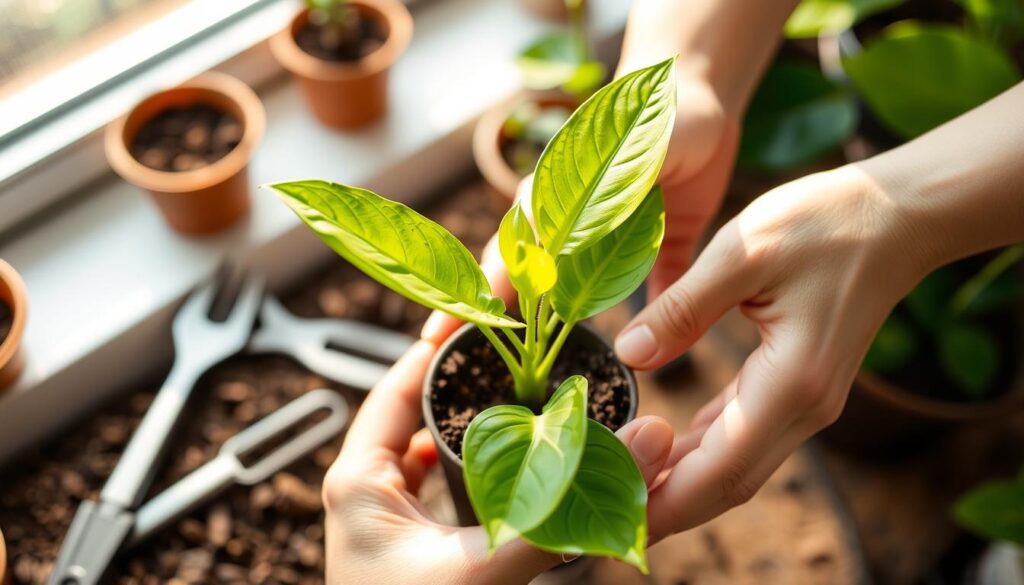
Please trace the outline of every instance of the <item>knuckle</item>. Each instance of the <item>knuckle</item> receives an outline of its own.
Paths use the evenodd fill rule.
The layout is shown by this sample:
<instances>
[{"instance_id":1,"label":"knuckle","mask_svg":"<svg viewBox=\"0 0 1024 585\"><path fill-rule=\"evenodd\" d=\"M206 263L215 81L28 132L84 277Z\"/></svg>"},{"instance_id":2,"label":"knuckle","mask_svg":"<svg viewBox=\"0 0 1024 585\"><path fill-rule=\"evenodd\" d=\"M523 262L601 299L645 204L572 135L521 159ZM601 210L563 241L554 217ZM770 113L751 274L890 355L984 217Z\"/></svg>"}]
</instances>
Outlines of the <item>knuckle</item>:
<instances>
[{"instance_id":1,"label":"knuckle","mask_svg":"<svg viewBox=\"0 0 1024 585\"><path fill-rule=\"evenodd\" d=\"M722 481L721 489L725 500L730 506L735 507L746 503L750 501L760 488L760 485L750 479L748 475L739 469L737 469L726 474Z\"/></svg>"},{"instance_id":2,"label":"knuckle","mask_svg":"<svg viewBox=\"0 0 1024 585\"><path fill-rule=\"evenodd\" d=\"M698 331L699 321L695 302L690 292L678 284L667 289L663 295L662 302L658 304L658 320L666 330L668 334L676 338L688 338Z\"/></svg>"}]
</instances>

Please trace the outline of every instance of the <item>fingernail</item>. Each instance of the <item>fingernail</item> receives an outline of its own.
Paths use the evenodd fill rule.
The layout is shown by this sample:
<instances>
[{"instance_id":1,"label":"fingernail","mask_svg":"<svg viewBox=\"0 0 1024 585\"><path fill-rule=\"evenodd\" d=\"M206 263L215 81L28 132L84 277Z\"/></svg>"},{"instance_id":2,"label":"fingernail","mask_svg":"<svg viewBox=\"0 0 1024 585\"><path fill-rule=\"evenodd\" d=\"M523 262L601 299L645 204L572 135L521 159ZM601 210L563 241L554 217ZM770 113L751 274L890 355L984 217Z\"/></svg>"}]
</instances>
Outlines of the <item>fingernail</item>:
<instances>
[{"instance_id":1,"label":"fingernail","mask_svg":"<svg viewBox=\"0 0 1024 585\"><path fill-rule=\"evenodd\" d=\"M631 365L641 365L653 358L657 350L657 344L649 325L643 324L627 330L615 340L615 351L618 357L624 362Z\"/></svg>"},{"instance_id":2,"label":"fingernail","mask_svg":"<svg viewBox=\"0 0 1024 585\"><path fill-rule=\"evenodd\" d=\"M426 321L421 331L420 338L431 341L436 341L436 337L440 334L440 329L445 316L444 314L438 311L433 311Z\"/></svg>"},{"instance_id":3,"label":"fingernail","mask_svg":"<svg viewBox=\"0 0 1024 585\"><path fill-rule=\"evenodd\" d=\"M669 426L658 421L653 421L646 424L639 430L630 444L630 448L639 462L647 467L660 462L665 458L672 445L672 432Z\"/></svg>"}]
</instances>

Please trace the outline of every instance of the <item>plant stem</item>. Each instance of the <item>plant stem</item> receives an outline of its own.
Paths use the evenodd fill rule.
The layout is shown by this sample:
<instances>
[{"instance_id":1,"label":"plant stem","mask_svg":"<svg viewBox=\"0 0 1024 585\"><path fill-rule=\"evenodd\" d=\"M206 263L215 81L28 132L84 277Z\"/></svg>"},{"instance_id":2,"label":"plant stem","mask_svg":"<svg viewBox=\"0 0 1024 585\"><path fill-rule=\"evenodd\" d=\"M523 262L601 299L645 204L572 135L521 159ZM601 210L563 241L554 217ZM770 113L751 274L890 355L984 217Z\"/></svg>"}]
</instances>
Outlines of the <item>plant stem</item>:
<instances>
[{"instance_id":1,"label":"plant stem","mask_svg":"<svg viewBox=\"0 0 1024 585\"><path fill-rule=\"evenodd\" d=\"M520 355L520 361L529 353L526 346L525 347L523 342L518 336L514 330L505 328L500 328L500 329L510 341Z\"/></svg>"},{"instance_id":2,"label":"plant stem","mask_svg":"<svg viewBox=\"0 0 1024 585\"><path fill-rule=\"evenodd\" d=\"M560 351L573 327L576 322L565 322L562 328L552 344L540 365L536 370L537 377L546 380Z\"/></svg>"},{"instance_id":3,"label":"plant stem","mask_svg":"<svg viewBox=\"0 0 1024 585\"><path fill-rule=\"evenodd\" d=\"M501 357L506 363L514 379L518 381L523 375L523 371L518 362L505 345L489 326L483 325L478 325L479 329L492 344Z\"/></svg>"}]
</instances>

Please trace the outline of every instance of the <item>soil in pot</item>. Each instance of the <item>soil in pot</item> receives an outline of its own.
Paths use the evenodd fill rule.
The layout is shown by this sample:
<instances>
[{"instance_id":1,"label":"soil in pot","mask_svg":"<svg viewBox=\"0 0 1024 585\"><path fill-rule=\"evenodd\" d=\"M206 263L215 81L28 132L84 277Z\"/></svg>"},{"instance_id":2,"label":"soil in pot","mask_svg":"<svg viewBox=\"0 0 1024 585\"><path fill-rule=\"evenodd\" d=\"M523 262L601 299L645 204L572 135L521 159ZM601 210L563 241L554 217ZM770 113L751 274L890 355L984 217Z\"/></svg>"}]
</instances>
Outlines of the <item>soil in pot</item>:
<instances>
[{"instance_id":1,"label":"soil in pot","mask_svg":"<svg viewBox=\"0 0 1024 585\"><path fill-rule=\"evenodd\" d=\"M478 341L467 352L456 349L442 362L430 396L434 419L441 437L452 451L461 457L462 440L466 430L476 415L490 407L505 404L516 404L513 381L506 364L482 335L477 335ZM622 369L611 351L596 353L591 349L571 344L566 344L552 370L549 386L552 393L561 381L574 374L584 375L589 381L588 404L589 416L614 431L624 425L630 412L629 381L622 374Z\"/></svg>"},{"instance_id":2,"label":"soil in pot","mask_svg":"<svg viewBox=\"0 0 1024 585\"><path fill-rule=\"evenodd\" d=\"M150 119L142 125L132 141L131 150L133 157L146 166L159 171L180 172L198 169L216 162L232 151L243 138L243 126L234 116L207 104L195 104L190 106L169 108Z\"/></svg>"},{"instance_id":3,"label":"soil in pot","mask_svg":"<svg viewBox=\"0 0 1024 585\"><path fill-rule=\"evenodd\" d=\"M350 6L339 8L342 12L336 23L315 22L315 14L295 33L295 42L305 52L319 59L334 62L354 62L366 57L382 46L387 36L381 24L373 18L368 18L359 10Z\"/></svg>"},{"instance_id":4,"label":"soil in pot","mask_svg":"<svg viewBox=\"0 0 1024 585\"><path fill-rule=\"evenodd\" d=\"M2 300L0 300L0 345L4 342L9 334L13 326L13 312L9 306Z\"/></svg>"}]
</instances>

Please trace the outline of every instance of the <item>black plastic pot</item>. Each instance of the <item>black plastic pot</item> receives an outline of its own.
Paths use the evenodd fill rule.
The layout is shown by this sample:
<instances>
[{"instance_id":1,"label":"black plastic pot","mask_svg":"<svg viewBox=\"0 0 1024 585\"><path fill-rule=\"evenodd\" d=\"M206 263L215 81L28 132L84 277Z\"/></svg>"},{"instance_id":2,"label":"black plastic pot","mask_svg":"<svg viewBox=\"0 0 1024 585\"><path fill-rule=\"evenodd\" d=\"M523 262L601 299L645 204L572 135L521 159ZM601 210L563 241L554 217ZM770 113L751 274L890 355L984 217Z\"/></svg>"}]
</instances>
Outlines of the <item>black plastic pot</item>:
<instances>
[{"instance_id":1,"label":"black plastic pot","mask_svg":"<svg viewBox=\"0 0 1024 585\"><path fill-rule=\"evenodd\" d=\"M436 423L430 398L436 377L441 365L450 354L457 350L468 354L471 347L489 343L475 325L467 324L455 332L442 346L433 359L424 384L422 399L424 418L436 445L438 453L453 500L460 526L472 526L478 524L467 494L463 477L462 457L452 451L440 436ZM566 341L566 347L579 347L597 352L612 352L612 346L591 328L584 324L577 324ZM628 381L629 407L624 424L635 418L638 404L638 387L634 373L624 365L617 362L624 378Z\"/></svg>"}]
</instances>

